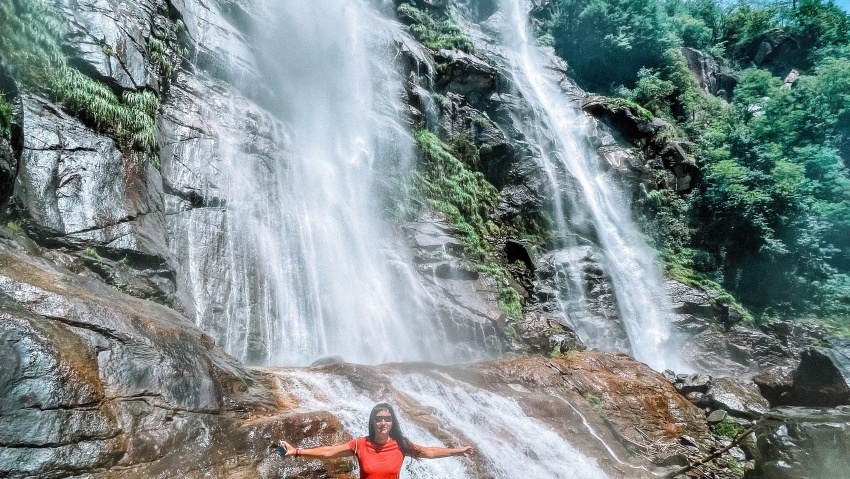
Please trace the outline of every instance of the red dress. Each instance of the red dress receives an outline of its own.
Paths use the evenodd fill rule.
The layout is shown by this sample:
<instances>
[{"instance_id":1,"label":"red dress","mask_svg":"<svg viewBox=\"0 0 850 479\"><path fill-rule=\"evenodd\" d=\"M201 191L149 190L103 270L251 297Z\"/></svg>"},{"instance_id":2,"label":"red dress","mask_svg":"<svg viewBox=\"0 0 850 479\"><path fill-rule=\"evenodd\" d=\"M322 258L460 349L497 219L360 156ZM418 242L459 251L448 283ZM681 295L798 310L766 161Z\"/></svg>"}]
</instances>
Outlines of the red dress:
<instances>
[{"instance_id":1,"label":"red dress","mask_svg":"<svg viewBox=\"0 0 850 479\"><path fill-rule=\"evenodd\" d=\"M359 437L348 442L349 449L356 454L360 465L360 479L398 479L405 456L400 450L396 441L390 438L385 444L381 445L373 443L366 437Z\"/></svg>"}]
</instances>

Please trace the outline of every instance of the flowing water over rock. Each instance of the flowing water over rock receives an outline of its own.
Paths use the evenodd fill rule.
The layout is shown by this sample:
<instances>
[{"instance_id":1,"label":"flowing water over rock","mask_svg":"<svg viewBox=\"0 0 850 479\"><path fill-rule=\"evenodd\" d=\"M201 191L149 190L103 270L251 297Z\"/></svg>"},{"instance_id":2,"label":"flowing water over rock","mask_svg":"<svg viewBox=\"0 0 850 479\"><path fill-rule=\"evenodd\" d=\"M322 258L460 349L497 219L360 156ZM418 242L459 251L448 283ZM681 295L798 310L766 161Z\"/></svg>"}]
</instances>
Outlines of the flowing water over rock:
<instances>
[{"instance_id":1,"label":"flowing water over rock","mask_svg":"<svg viewBox=\"0 0 850 479\"><path fill-rule=\"evenodd\" d=\"M226 123L210 112L220 160L204 167L218 183L214 192L207 189L205 201L220 204L215 220L222 230L216 242L204 241L206 221L176 228L190 237L181 245L196 252L185 263L197 324L214 334L219 344L240 359L256 364L307 364L325 355L337 355L351 361L374 363L396 360L457 360L444 349L448 342L431 312L434 304L411 272L409 253L399 245L382 215L387 206L402 199L404 192L391 190L379 182L395 175L405 184L416 147L406 127L406 108L401 101L402 81L392 61L400 26L380 17L362 2L322 0L264 4L252 41L260 46L263 79L272 93L264 108L281 121L248 111L248 122L258 125L246 141L244 128ZM225 117L240 118L239 109L224 102ZM208 258L218 253L226 256L214 264Z\"/></svg>"},{"instance_id":2,"label":"flowing water over rock","mask_svg":"<svg viewBox=\"0 0 850 479\"><path fill-rule=\"evenodd\" d=\"M564 286L560 297L563 313L589 346L628 352L660 371L666 368L687 369L677 359L669 344L671 314L654 253L642 240L630 216L627 199L600 167L598 158L588 141L591 125L556 82L557 76L550 74L547 61L529 36L526 3L522 0L506 0L501 3L504 17L503 35L511 51L511 75L516 87L533 108L532 117L523 119L521 128L529 140L539 148L538 153L549 180L553 199L553 215L559 233L565 240L564 248L582 248L587 241L571 239L584 237L599 245L599 262L612 282L618 311L608 314L618 314L628 336L628 345L623 345L606 333L607 329L581 323L581 318L588 307L585 288L573 277L582 264L574 260L563 265Z\"/></svg>"}]
</instances>

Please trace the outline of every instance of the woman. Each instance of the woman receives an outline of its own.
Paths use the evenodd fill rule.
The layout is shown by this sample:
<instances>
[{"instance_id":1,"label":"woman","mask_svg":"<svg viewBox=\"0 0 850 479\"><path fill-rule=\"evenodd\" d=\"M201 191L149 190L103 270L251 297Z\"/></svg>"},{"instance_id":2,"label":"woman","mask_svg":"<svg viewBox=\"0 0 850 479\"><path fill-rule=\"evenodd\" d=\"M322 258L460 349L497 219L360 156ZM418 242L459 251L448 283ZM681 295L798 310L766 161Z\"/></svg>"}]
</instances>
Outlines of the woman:
<instances>
[{"instance_id":1,"label":"woman","mask_svg":"<svg viewBox=\"0 0 850 479\"><path fill-rule=\"evenodd\" d=\"M424 447L412 443L403 435L392 407L386 403L380 403L375 406L370 414L368 427L369 431L368 437L358 437L344 444L303 449L294 447L286 441L280 441L279 452L286 457L294 456L316 459L330 459L355 455L360 463L360 479L398 479L405 456L417 458L439 458L469 454L473 452L471 445L458 448Z\"/></svg>"}]
</instances>

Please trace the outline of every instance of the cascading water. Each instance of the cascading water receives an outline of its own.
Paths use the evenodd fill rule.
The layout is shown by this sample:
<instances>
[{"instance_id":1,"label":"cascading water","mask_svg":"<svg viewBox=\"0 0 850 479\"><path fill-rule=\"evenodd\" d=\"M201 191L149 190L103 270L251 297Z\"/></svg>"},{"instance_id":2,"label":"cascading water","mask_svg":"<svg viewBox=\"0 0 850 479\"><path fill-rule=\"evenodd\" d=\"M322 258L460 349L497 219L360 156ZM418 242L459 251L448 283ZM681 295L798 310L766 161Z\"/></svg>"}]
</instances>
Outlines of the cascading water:
<instances>
[{"instance_id":1,"label":"cascading water","mask_svg":"<svg viewBox=\"0 0 850 479\"><path fill-rule=\"evenodd\" d=\"M628 202L601 170L596 154L586 140L590 125L560 88L546 73L545 60L529 36L527 6L525 0L502 0L502 10L506 17L503 33L505 42L512 53L510 60L512 78L519 92L532 107L534 116L525 120L521 128L528 139L540 146L539 153L554 198L553 215L560 236L568 237L577 233L595 237L603 256L601 263L612 282L621 321L628 336L630 351L635 358L658 370L669 368L687 370L669 350L669 335L670 311L653 251L643 242L629 214ZM589 346L617 350L620 346L605 340L606 336L574 323L575 328ZM562 303L584 303L582 287L572 287L572 297L562 297ZM569 306L563 305L563 310L568 312ZM569 322L573 315L566 315ZM565 211L570 213L569 221Z\"/></svg>"},{"instance_id":2,"label":"cascading water","mask_svg":"<svg viewBox=\"0 0 850 479\"><path fill-rule=\"evenodd\" d=\"M418 418L408 416L403 410L397 411L406 436L414 443L429 446L442 444L448 434L451 448L469 440L475 445L477 461L483 464L486 477L497 479L577 477L585 479L604 479L608 477L595 461L583 455L551 428L526 414L515 401L441 374L423 373L395 373L389 377L396 395L408 404L429 410L428 418L441 424L442 441L417 422ZM305 408L332 412L352 435L361 435L367 428L368 411L379 399L368 396L356 389L346 380L332 375L296 371L285 374L287 391L297 396ZM453 458L436 461L407 461L404 471L408 477L419 479L461 479L481 477L482 471L469 470L463 461Z\"/></svg>"},{"instance_id":3,"label":"cascading water","mask_svg":"<svg viewBox=\"0 0 850 479\"><path fill-rule=\"evenodd\" d=\"M381 218L389 188L380 189L375 178L409 174L415 146L405 124L407 108L401 101L403 82L394 66L390 38L398 35L399 25L378 16L365 3L341 0L307 1L268 2L254 41L263 47L266 84L276 99L265 107L282 121L282 128L263 132L282 152L258 159L257 145L246 144L225 127L216 127L221 162L213 167L222 181L219 201L224 204L223 245L195 245L197 259L189 265L197 321L230 353L252 364L305 364L331 354L353 362L376 363L397 360L459 360L444 350L448 338L442 337L428 296L415 280L403 250L393 244L393 234ZM226 277L211 299L203 251L211 247L225 256ZM216 315L208 312L217 306L224 311Z\"/></svg>"}]
</instances>

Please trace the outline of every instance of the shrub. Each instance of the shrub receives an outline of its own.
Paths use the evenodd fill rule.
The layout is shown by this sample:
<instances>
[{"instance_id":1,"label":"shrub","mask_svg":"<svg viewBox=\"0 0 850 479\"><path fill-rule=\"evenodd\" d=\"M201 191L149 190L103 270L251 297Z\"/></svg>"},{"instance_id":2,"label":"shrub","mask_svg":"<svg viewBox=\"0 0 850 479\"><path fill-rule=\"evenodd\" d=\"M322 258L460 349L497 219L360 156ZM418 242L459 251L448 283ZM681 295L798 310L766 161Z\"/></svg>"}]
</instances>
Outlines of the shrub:
<instances>
[{"instance_id":1,"label":"shrub","mask_svg":"<svg viewBox=\"0 0 850 479\"><path fill-rule=\"evenodd\" d=\"M474 50L472 42L466 37L461 29L457 24L456 13L451 10L443 19L435 19L430 14L407 3L402 3L397 10L398 14L403 17L407 17L412 23L409 28L414 37L431 50L452 49L457 49L471 54Z\"/></svg>"},{"instance_id":2,"label":"shrub","mask_svg":"<svg viewBox=\"0 0 850 479\"><path fill-rule=\"evenodd\" d=\"M125 91L120 97L105 84L87 76L68 64L61 47L61 37L65 30L64 23L55 8L43 0L0 0L0 34L12 75L22 81L28 88L46 93L68 110L100 131L106 133L125 145L142 149L150 149L156 144L154 118L159 105L158 97L151 91L134 92Z\"/></svg>"}]
</instances>

